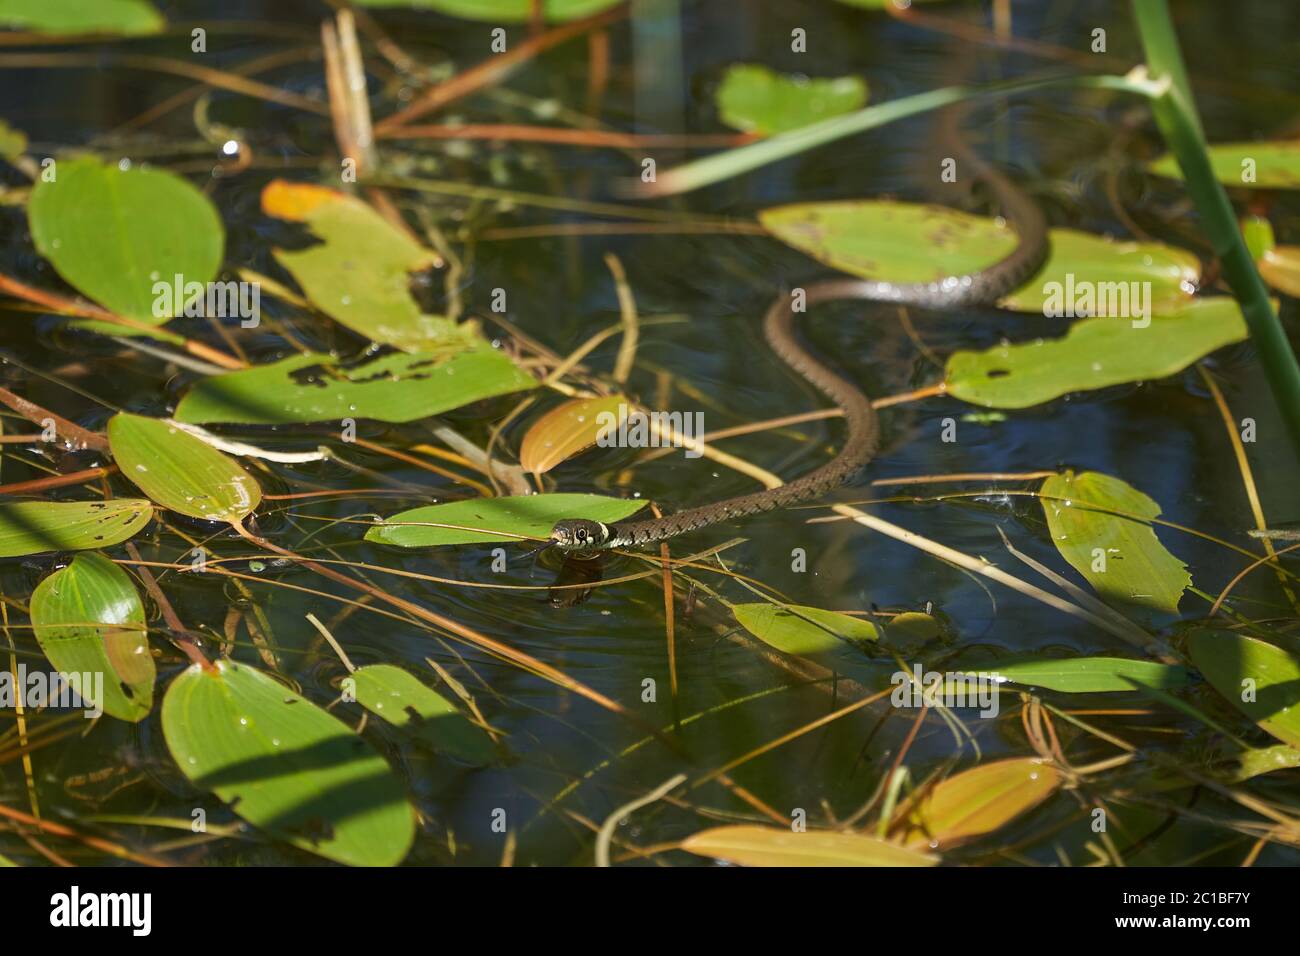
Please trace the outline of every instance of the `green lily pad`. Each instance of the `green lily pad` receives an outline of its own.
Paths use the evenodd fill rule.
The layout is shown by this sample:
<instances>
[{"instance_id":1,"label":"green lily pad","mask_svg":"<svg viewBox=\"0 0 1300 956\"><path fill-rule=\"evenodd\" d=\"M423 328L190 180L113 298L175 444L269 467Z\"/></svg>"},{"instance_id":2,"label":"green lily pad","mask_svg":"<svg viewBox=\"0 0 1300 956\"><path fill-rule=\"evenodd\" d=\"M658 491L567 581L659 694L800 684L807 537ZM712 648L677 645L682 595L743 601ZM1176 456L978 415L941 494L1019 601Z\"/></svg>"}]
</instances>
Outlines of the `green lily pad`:
<instances>
[{"instance_id":1,"label":"green lily pad","mask_svg":"<svg viewBox=\"0 0 1300 956\"><path fill-rule=\"evenodd\" d=\"M731 605L738 622L756 638L784 653L807 658L835 671L852 672L865 666L867 662L860 645L879 640L879 630L870 621L837 612L799 605L782 606L764 602Z\"/></svg>"},{"instance_id":2,"label":"green lily pad","mask_svg":"<svg viewBox=\"0 0 1300 956\"><path fill-rule=\"evenodd\" d=\"M116 718L136 723L150 714L156 670L149 648L144 611L131 577L117 565L100 554L93 552L78 555L69 566L53 572L38 584L31 597L30 614L35 637L51 664L69 680L83 700Z\"/></svg>"},{"instance_id":3,"label":"green lily pad","mask_svg":"<svg viewBox=\"0 0 1300 956\"><path fill-rule=\"evenodd\" d=\"M361 667L352 673L356 700L366 709L386 722L409 731L433 749L477 766L490 764L496 758L496 748L489 734L462 714L451 702L425 685L410 673L394 665L374 664Z\"/></svg>"},{"instance_id":4,"label":"green lily pad","mask_svg":"<svg viewBox=\"0 0 1300 956\"><path fill-rule=\"evenodd\" d=\"M767 135L789 131L829 117L854 111L865 105L868 95L866 83L859 77L848 76L831 79L810 79L800 76L782 75L760 64L735 64L729 68L715 95L716 104L722 121L735 129Z\"/></svg>"},{"instance_id":5,"label":"green lily pad","mask_svg":"<svg viewBox=\"0 0 1300 956\"><path fill-rule=\"evenodd\" d=\"M899 283L921 283L976 272L996 264L1016 248L1019 241L1011 227L998 221L945 207L883 200L852 200L785 205L759 212L762 225L780 239L824 264L861 278ZM1161 314L1190 300L1188 289L1199 278L1198 259L1189 252L1159 243L1121 242L1074 230L1050 230L1051 253L1039 271L998 304L1006 308L1049 315L1059 302L1061 315L1084 315L1085 290L1093 290L1094 298L1121 296L1131 310L1137 303L1129 301L1133 282L1150 284L1135 287L1152 314Z\"/></svg>"},{"instance_id":6,"label":"green lily pad","mask_svg":"<svg viewBox=\"0 0 1300 956\"><path fill-rule=\"evenodd\" d=\"M163 170L132 167L124 171L91 156L57 160L55 181L39 181L33 189L28 204L29 223L36 248L72 287L115 313L156 326L169 321L186 303L172 303L173 296L155 291L156 282L173 288L178 274L185 283L209 283L216 275L223 256L224 232L218 212L200 191L176 174Z\"/></svg>"},{"instance_id":7,"label":"green lily pad","mask_svg":"<svg viewBox=\"0 0 1300 956\"><path fill-rule=\"evenodd\" d=\"M1293 140L1217 143L1208 147L1208 153L1214 175L1225 186L1256 189L1300 189L1300 140ZM1166 154L1151 162L1147 169L1154 174L1182 180L1183 175L1173 154Z\"/></svg>"},{"instance_id":8,"label":"green lily pad","mask_svg":"<svg viewBox=\"0 0 1300 956\"><path fill-rule=\"evenodd\" d=\"M216 521L238 522L253 511L261 501L261 491L257 481L232 459L203 441L162 420L119 412L110 420L107 429L111 450L123 476L135 483L149 498L166 508L191 517Z\"/></svg>"},{"instance_id":9,"label":"green lily pad","mask_svg":"<svg viewBox=\"0 0 1300 956\"><path fill-rule=\"evenodd\" d=\"M1265 731L1289 746L1300 747L1300 658L1264 641L1232 631L1198 628L1189 635L1187 644L1192 661L1218 693Z\"/></svg>"},{"instance_id":10,"label":"green lily pad","mask_svg":"<svg viewBox=\"0 0 1300 956\"><path fill-rule=\"evenodd\" d=\"M407 422L442 413L480 400L536 387L537 381L501 352L486 346L444 357L394 352L356 365L347 365L326 354L296 355L271 364L210 377L197 382L177 406L175 419L188 423L282 424L367 418L387 422Z\"/></svg>"},{"instance_id":11,"label":"green lily pad","mask_svg":"<svg viewBox=\"0 0 1300 956\"><path fill-rule=\"evenodd\" d=\"M1133 692L1133 685L1125 678L1131 678L1146 686L1168 689L1186 685L1190 675L1186 668L1149 661L1104 657L1082 657L1069 659L998 662L983 666L964 666L965 673L995 673L1009 682L1024 686L1069 693Z\"/></svg>"},{"instance_id":12,"label":"green lily pad","mask_svg":"<svg viewBox=\"0 0 1300 956\"><path fill-rule=\"evenodd\" d=\"M681 849L700 856L727 861L744 866L815 867L875 867L933 866L939 862L938 857L862 834L820 831L793 832L789 829L754 825L730 825L713 828L693 834L681 842Z\"/></svg>"},{"instance_id":13,"label":"green lily pad","mask_svg":"<svg viewBox=\"0 0 1300 956\"><path fill-rule=\"evenodd\" d=\"M52 551L87 550L111 546L131 538L147 524L153 515L153 503L142 499L114 499L103 502L59 502L33 501L0 503L0 557L13 557Z\"/></svg>"},{"instance_id":14,"label":"green lily pad","mask_svg":"<svg viewBox=\"0 0 1300 956\"><path fill-rule=\"evenodd\" d=\"M423 247L361 200L323 187L275 180L262 193L263 210L270 216L306 224L320 242L299 250L275 249L275 258L292 275L314 305L342 325L371 340L414 352L461 348L484 344L475 322L458 323L446 317L425 314L409 291L412 275L432 268L440 262L437 254Z\"/></svg>"},{"instance_id":15,"label":"green lily pad","mask_svg":"<svg viewBox=\"0 0 1300 956\"><path fill-rule=\"evenodd\" d=\"M1129 320L1112 318L1083 319L1071 325L1065 337L998 346L980 352L958 351L949 356L945 376L947 394L968 403L995 408L1023 408L1040 404L1069 393L1170 376L1224 345L1246 339L1247 329L1238 304L1228 296L1195 300L1171 314L1153 317L1147 327L1135 328Z\"/></svg>"},{"instance_id":16,"label":"green lily pad","mask_svg":"<svg viewBox=\"0 0 1300 956\"><path fill-rule=\"evenodd\" d=\"M1063 558L1082 575L1107 603L1138 606L1175 615L1183 593L1192 582L1185 565L1161 544L1150 524L1139 519L1159 517L1161 510L1154 500L1120 479L1096 472L1067 472L1046 479L1040 489L1041 499L1052 541ZM1135 519L1108 513L1112 510L1140 516Z\"/></svg>"},{"instance_id":17,"label":"green lily pad","mask_svg":"<svg viewBox=\"0 0 1300 956\"><path fill-rule=\"evenodd\" d=\"M407 855L415 836L414 815L403 786L380 755L344 723L259 670L222 659L210 670L194 664L172 682L162 704L162 726L167 745L178 767L195 786L213 792L239 816L273 836L330 860L356 866L394 866Z\"/></svg>"},{"instance_id":18,"label":"green lily pad","mask_svg":"<svg viewBox=\"0 0 1300 956\"><path fill-rule=\"evenodd\" d=\"M425 9L460 18L496 23L517 23L530 22L532 15L532 0L355 0L358 6L371 7L397 7ZM548 22L571 20L591 15L616 5L622 0L543 0L543 15Z\"/></svg>"},{"instance_id":19,"label":"green lily pad","mask_svg":"<svg viewBox=\"0 0 1300 956\"><path fill-rule=\"evenodd\" d=\"M164 19L147 0L13 0L0 0L0 25L51 35L104 34L135 35L159 32L165 25Z\"/></svg>"},{"instance_id":20,"label":"green lily pad","mask_svg":"<svg viewBox=\"0 0 1300 956\"><path fill-rule=\"evenodd\" d=\"M558 493L554 494L484 498L418 507L392 515L366 533L365 540L404 547L426 547L455 544L513 541L521 539L546 540L555 522L567 518L583 518L608 523L619 521L644 507L646 501L614 498L590 494Z\"/></svg>"}]
</instances>

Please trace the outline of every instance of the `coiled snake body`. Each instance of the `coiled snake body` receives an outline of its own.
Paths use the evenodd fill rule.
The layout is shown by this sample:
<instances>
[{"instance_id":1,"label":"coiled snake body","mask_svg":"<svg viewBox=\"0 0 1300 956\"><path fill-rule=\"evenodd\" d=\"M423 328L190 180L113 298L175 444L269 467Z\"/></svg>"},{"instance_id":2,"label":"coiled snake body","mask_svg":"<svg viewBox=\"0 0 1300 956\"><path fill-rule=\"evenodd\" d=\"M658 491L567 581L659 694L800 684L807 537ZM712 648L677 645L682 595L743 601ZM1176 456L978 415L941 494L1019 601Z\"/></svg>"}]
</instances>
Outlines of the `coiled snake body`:
<instances>
[{"instance_id":1,"label":"coiled snake body","mask_svg":"<svg viewBox=\"0 0 1300 956\"><path fill-rule=\"evenodd\" d=\"M795 338L792 296L781 293L767 310L764 322L765 339L778 357L837 404L843 412L848 432L842 449L832 461L785 485L693 508L657 519L606 524L586 519L565 519L554 524L550 542L564 552L590 552L654 543L716 523L772 510L821 496L848 480L872 459L878 445L878 426L875 411L864 393L807 352ZM819 282L806 288L806 306L848 299L909 304L937 310L991 304L1023 283L1041 266L1048 252L1047 222L1039 208L1010 181L968 149L956 131L956 109L946 114L942 138L951 148L960 164L988 187L1019 239L1016 249L987 269L924 283L901 284L872 280L836 279Z\"/></svg>"}]
</instances>

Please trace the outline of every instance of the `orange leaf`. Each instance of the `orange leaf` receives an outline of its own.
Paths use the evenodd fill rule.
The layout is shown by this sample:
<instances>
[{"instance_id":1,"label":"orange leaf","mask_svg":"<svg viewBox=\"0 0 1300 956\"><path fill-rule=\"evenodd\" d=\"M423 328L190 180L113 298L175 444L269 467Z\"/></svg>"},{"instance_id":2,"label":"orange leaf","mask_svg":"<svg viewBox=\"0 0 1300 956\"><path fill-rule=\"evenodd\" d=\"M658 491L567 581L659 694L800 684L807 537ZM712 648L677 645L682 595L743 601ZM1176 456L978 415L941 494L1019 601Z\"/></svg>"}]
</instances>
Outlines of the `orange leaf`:
<instances>
[{"instance_id":1,"label":"orange leaf","mask_svg":"<svg viewBox=\"0 0 1300 956\"><path fill-rule=\"evenodd\" d=\"M612 396L570 400L553 409L534 422L523 439L520 452L520 463L526 471L541 475L595 443L603 431L612 424L617 425L621 408L632 404L625 395Z\"/></svg>"},{"instance_id":2,"label":"orange leaf","mask_svg":"<svg viewBox=\"0 0 1300 956\"><path fill-rule=\"evenodd\" d=\"M1045 800L1061 784L1061 776L1055 768L1039 759L1020 757L986 763L943 780L907 813L904 843L909 846L949 846L992 832Z\"/></svg>"},{"instance_id":3,"label":"orange leaf","mask_svg":"<svg viewBox=\"0 0 1300 956\"><path fill-rule=\"evenodd\" d=\"M261 200L263 212L268 215L290 221L307 221L315 210L325 204L350 198L338 191L312 184L290 182L276 178L263 189Z\"/></svg>"}]
</instances>

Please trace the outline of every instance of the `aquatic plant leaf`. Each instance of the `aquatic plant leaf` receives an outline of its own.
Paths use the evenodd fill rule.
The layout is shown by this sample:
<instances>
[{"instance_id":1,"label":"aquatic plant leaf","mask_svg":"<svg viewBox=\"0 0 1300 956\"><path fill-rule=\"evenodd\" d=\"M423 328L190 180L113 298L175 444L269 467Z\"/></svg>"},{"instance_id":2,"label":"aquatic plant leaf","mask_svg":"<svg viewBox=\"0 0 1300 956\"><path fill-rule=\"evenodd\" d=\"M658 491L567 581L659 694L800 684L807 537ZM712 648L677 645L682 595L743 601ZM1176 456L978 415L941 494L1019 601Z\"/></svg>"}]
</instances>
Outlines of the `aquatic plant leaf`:
<instances>
[{"instance_id":1,"label":"aquatic plant leaf","mask_svg":"<svg viewBox=\"0 0 1300 956\"><path fill-rule=\"evenodd\" d=\"M415 833L414 814L401 783L379 753L341 721L256 668L221 659L210 670L196 664L181 673L167 689L161 710L163 732L171 755L187 778L197 787L213 792L242 818L276 838L339 863L361 866L392 866L400 863L411 847Z\"/></svg>"},{"instance_id":2,"label":"aquatic plant leaf","mask_svg":"<svg viewBox=\"0 0 1300 956\"><path fill-rule=\"evenodd\" d=\"M373 341L388 344L410 352L462 348L485 344L474 322L458 323L447 317L424 314L410 291L411 275L434 268L441 259L393 225L364 201L320 186L275 180L262 191L262 207L266 215L307 224L320 242L299 250L276 249L275 258L294 278L314 305L340 324Z\"/></svg>"},{"instance_id":3,"label":"aquatic plant leaf","mask_svg":"<svg viewBox=\"0 0 1300 956\"><path fill-rule=\"evenodd\" d=\"M420 8L466 19L496 23L525 23L531 21L534 0L355 0L358 6ZM595 14L614 6L622 0L543 0L543 14L546 20L552 22L570 20Z\"/></svg>"},{"instance_id":4,"label":"aquatic plant leaf","mask_svg":"<svg viewBox=\"0 0 1300 956\"><path fill-rule=\"evenodd\" d=\"M836 0L840 3L849 6L876 10L883 9L890 6L897 7L902 6L897 0ZM919 2L923 3L936 2L938 0L912 0L912 2Z\"/></svg>"},{"instance_id":5,"label":"aquatic plant leaf","mask_svg":"<svg viewBox=\"0 0 1300 956\"><path fill-rule=\"evenodd\" d=\"M633 407L631 401L623 394L603 397L572 399L546 413L530 426L521 443L519 458L520 464L526 471L542 474L594 444L612 422L616 427L621 409Z\"/></svg>"},{"instance_id":6,"label":"aquatic plant leaf","mask_svg":"<svg viewBox=\"0 0 1300 956\"><path fill-rule=\"evenodd\" d=\"M1139 606L1175 615L1179 601L1192 580L1184 563L1165 548L1146 519L1159 517L1161 510L1155 501L1119 478L1096 472L1065 472L1046 479L1039 491L1051 538L1061 556L1082 575L1103 599L1112 604ZM1132 514L1138 518L1123 517L1110 511Z\"/></svg>"},{"instance_id":7,"label":"aquatic plant leaf","mask_svg":"<svg viewBox=\"0 0 1300 956\"><path fill-rule=\"evenodd\" d=\"M1154 662L1130 659L1105 657L1080 657L1063 659L1000 662L962 667L966 673L996 674L1008 681L1022 686L1071 693L1133 692L1134 686L1125 678L1130 678L1144 685L1164 689L1182 686L1188 683L1191 674L1186 668Z\"/></svg>"},{"instance_id":8,"label":"aquatic plant leaf","mask_svg":"<svg viewBox=\"0 0 1300 956\"><path fill-rule=\"evenodd\" d=\"M536 387L537 381L498 350L483 346L446 357L394 352L351 366L329 355L317 353L297 355L264 366L217 375L198 381L178 404L175 420L188 423L286 424L364 418L388 422L409 422L448 411L480 400Z\"/></svg>"},{"instance_id":9,"label":"aquatic plant leaf","mask_svg":"<svg viewBox=\"0 0 1300 956\"><path fill-rule=\"evenodd\" d=\"M1271 224L1266 217L1255 215L1246 215L1240 221L1241 231L1252 259L1258 260L1276 245L1275 235Z\"/></svg>"},{"instance_id":10,"label":"aquatic plant leaf","mask_svg":"<svg viewBox=\"0 0 1300 956\"><path fill-rule=\"evenodd\" d=\"M1019 757L985 763L942 780L917 803L906 809L903 841L906 845L945 849L992 832L1046 800L1062 782L1059 772L1041 759Z\"/></svg>"},{"instance_id":11,"label":"aquatic plant leaf","mask_svg":"<svg viewBox=\"0 0 1300 956\"><path fill-rule=\"evenodd\" d=\"M851 200L786 205L761 211L760 223L781 240L825 264L858 277L898 283L928 282L985 269L1006 257L1020 241L1010 227L995 220L942 206L882 200ZM1038 272L998 303L1005 308L1040 313L1060 299L1063 314L1069 314L1068 308L1086 305L1081 290L1114 292L1129 303L1130 282L1150 283L1149 310L1157 315L1190 301L1187 289L1199 278L1198 259L1189 252L1159 243L1121 242L1074 230L1050 230L1051 254Z\"/></svg>"},{"instance_id":12,"label":"aquatic plant leaf","mask_svg":"<svg viewBox=\"0 0 1300 956\"><path fill-rule=\"evenodd\" d=\"M737 621L756 638L784 653L806 658L837 671L850 672L864 666L867 662L859 645L879 639L879 632L875 625L866 620L837 612L799 605L783 606L765 602L731 605Z\"/></svg>"},{"instance_id":13,"label":"aquatic plant leaf","mask_svg":"<svg viewBox=\"0 0 1300 956\"><path fill-rule=\"evenodd\" d=\"M715 94L715 101L721 120L727 125L742 131L769 135L785 132L833 116L853 111L865 105L868 95L867 84L861 78L853 76L825 79L780 74L761 64L735 64L730 66Z\"/></svg>"},{"instance_id":14,"label":"aquatic plant leaf","mask_svg":"<svg viewBox=\"0 0 1300 956\"><path fill-rule=\"evenodd\" d=\"M691 835L680 844L680 848L697 855L748 866L815 867L870 867L935 866L939 861L938 857L862 834L817 831L793 832L788 829L755 825L732 825L713 828Z\"/></svg>"},{"instance_id":15,"label":"aquatic plant leaf","mask_svg":"<svg viewBox=\"0 0 1300 956\"><path fill-rule=\"evenodd\" d=\"M1198 628L1189 635L1187 645L1192 661L1218 693L1261 728L1286 744L1300 748L1300 658L1264 641L1229 630Z\"/></svg>"},{"instance_id":16,"label":"aquatic plant leaf","mask_svg":"<svg viewBox=\"0 0 1300 956\"><path fill-rule=\"evenodd\" d=\"M118 412L109 422L107 430L111 449L122 475L134 483L152 500L166 508L191 517L216 521L238 522L253 511L261 501L261 490L256 480L231 458L196 437L177 428L168 421Z\"/></svg>"},{"instance_id":17,"label":"aquatic plant leaf","mask_svg":"<svg viewBox=\"0 0 1300 956\"><path fill-rule=\"evenodd\" d=\"M37 251L52 263L59 275L77 290L117 314L151 325L162 325L183 309L185 302L176 303L174 294L154 290L157 282L173 290L178 275L183 283L207 283L215 277L223 257L224 231L220 217L206 196L184 179L166 170L132 167L123 171L92 156L58 159L54 181L40 180L33 189L28 204L29 225Z\"/></svg>"},{"instance_id":18,"label":"aquatic plant leaf","mask_svg":"<svg viewBox=\"0 0 1300 956\"><path fill-rule=\"evenodd\" d=\"M1096 317L1075 322L1064 337L997 346L981 351L958 351L949 356L945 373L946 394L972 404L997 408L1024 408L1050 401L1065 394L1170 376L1224 345L1243 340L1248 333L1239 307L1233 299L1227 296L1196 300L1173 313L1152 318L1146 328L1134 328L1128 320Z\"/></svg>"},{"instance_id":19,"label":"aquatic plant leaf","mask_svg":"<svg viewBox=\"0 0 1300 956\"><path fill-rule=\"evenodd\" d=\"M11 161L23 155L27 149L28 141L26 134L20 130L14 128L0 119L0 159Z\"/></svg>"},{"instance_id":20,"label":"aquatic plant leaf","mask_svg":"<svg viewBox=\"0 0 1300 956\"><path fill-rule=\"evenodd\" d=\"M402 668L387 664L373 664L359 668L351 674L356 700L362 706L386 722L409 731L433 749L474 765L486 765L496 758L496 748L490 735L460 712L453 704Z\"/></svg>"},{"instance_id":21,"label":"aquatic plant leaf","mask_svg":"<svg viewBox=\"0 0 1300 956\"><path fill-rule=\"evenodd\" d=\"M1210 145L1207 151L1214 175L1224 186L1255 189L1300 189L1300 140L1291 140L1222 143ZM1178 179L1184 178L1176 159L1172 154L1166 154L1149 163L1148 170L1157 175Z\"/></svg>"},{"instance_id":22,"label":"aquatic plant leaf","mask_svg":"<svg viewBox=\"0 0 1300 956\"><path fill-rule=\"evenodd\" d=\"M1257 261L1257 267L1263 280L1276 290L1294 298L1300 298L1300 246L1279 245L1268 250Z\"/></svg>"},{"instance_id":23,"label":"aquatic plant leaf","mask_svg":"<svg viewBox=\"0 0 1300 956\"><path fill-rule=\"evenodd\" d=\"M546 540L555 522L567 518L583 518L608 523L623 519L644 507L645 501L575 493L548 494L474 499L420 507L394 514L366 533L365 540L404 547L422 547L483 542L498 543L525 539Z\"/></svg>"},{"instance_id":24,"label":"aquatic plant leaf","mask_svg":"<svg viewBox=\"0 0 1300 956\"><path fill-rule=\"evenodd\" d=\"M52 551L96 549L113 545L131 538L147 524L153 515L153 504L148 500L124 498L98 502L62 502L32 501L0 503L0 557L13 557Z\"/></svg>"},{"instance_id":25,"label":"aquatic plant leaf","mask_svg":"<svg viewBox=\"0 0 1300 956\"><path fill-rule=\"evenodd\" d=\"M135 723L147 716L152 706L156 667L149 649L144 611L133 581L118 565L95 551L78 555L71 564L45 577L34 590L30 602L30 615L36 640L51 663L72 684L84 701L119 719ZM94 674L89 681L81 676Z\"/></svg>"},{"instance_id":26,"label":"aquatic plant leaf","mask_svg":"<svg viewBox=\"0 0 1300 956\"><path fill-rule=\"evenodd\" d=\"M135 35L159 32L165 25L164 19L147 0L34 0L0 0L0 25L51 35L102 34Z\"/></svg>"},{"instance_id":27,"label":"aquatic plant leaf","mask_svg":"<svg viewBox=\"0 0 1300 956\"><path fill-rule=\"evenodd\" d=\"M1230 783L1239 783L1257 776L1275 771L1300 767L1300 749L1284 745L1276 745L1269 747L1249 749L1235 756L1236 764L1228 778Z\"/></svg>"}]
</instances>

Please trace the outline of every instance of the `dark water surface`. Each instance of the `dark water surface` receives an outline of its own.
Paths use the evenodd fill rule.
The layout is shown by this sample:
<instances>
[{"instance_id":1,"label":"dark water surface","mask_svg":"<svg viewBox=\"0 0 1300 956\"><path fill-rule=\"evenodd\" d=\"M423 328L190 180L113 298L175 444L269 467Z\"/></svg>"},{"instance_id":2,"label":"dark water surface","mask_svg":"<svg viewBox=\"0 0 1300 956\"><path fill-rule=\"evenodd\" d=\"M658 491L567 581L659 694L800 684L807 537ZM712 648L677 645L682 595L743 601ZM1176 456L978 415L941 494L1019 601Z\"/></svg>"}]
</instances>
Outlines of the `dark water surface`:
<instances>
[{"instance_id":1,"label":"dark water surface","mask_svg":"<svg viewBox=\"0 0 1300 956\"><path fill-rule=\"evenodd\" d=\"M845 704L822 687L801 686L751 647L729 638L718 602L704 599L689 620L676 608L677 716L687 721L679 736L688 759L652 742L622 756L645 732L568 692L468 648L360 611L330 625L356 664L387 661L427 676L430 656L466 683L512 753L503 765L474 771L406 745L372 726L372 737L405 776L424 823L409 863L495 864L505 851L491 814L504 808L523 863L589 863L593 824L676 773L713 770ZM510 322L563 355L619 317L604 253L620 256L646 323L630 391L663 408L703 413L709 430L806 411L823 401L766 351L758 320L776 290L825 276L827 269L772 239L748 235L492 238L490 229L578 220L583 216L398 193L407 209L422 204L458 242L476 237L463 291L470 313L488 318L492 289L507 289ZM883 411L883 451L840 500L884 497L870 480L935 473L1091 469L1124 478L1159 502L1166 519L1248 546L1253 521L1220 419L1194 370L1168 380L1083 394L983 424L960 420L970 408L939 397ZM410 552L360 543L361 526L320 521L389 512L466 489L382 456L347 448L349 461L427 489L427 499L365 496L263 506L258 526L281 546L296 548L307 532L348 559L460 580L532 584L538 591L494 592L390 578L384 586L556 666L661 727L673 723L659 578L597 589L578 607L552 608L545 592L556 565L513 557L507 574L492 575L490 546ZM190 82L113 65L116 50L184 57L189 42L179 36L69 49L105 51L98 69L0 70L0 115L46 151L79 144L139 161L157 152L210 190L229 231L226 262L278 276L268 245L282 236L257 209L260 190L275 175L334 183L335 150L327 120L217 91L209 119L242 130L259 164L237 178L210 179L217 147L198 138L188 106L128 135L119 126ZM1133 656L1117 638L857 525L805 523L824 507L775 512L672 542L677 556L744 536L724 554L729 566L801 604L846 611L933 609L947 628L920 656L941 666L1018 654ZM758 60L780 71L865 76L875 103L940 86L964 41L830 2L683 3L682 73L649 81L683 85L686 103L656 104L653 88L635 89L626 26L613 31L613 70L602 119L620 130L718 132L711 96L727 64ZM1162 149L1144 108L1108 94L1053 93L979 110L969 128L977 149L1012 169L1060 226L1126 236L1107 193L1112 170L1127 213L1156 238L1205 251L1179 185L1143 176L1137 163ZM1182 42L1211 141L1275 137L1297 129L1299 6L1262 1L1175 4ZM111 719L32 756L46 815L121 814L188 820L195 805L224 823L238 819L184 781L167 755L156 713L137 728ZM784 201L883 196L934 200L932 117L922 117L849 139L674 201L681 210L739 218ZM802 807L813 822L848 816L876 790L912 726L912 714L869 708L739 765L729 776L785 816ZM118 407L163 416L194 376L24 311L4 309L4 350L29 366L58 375ZM427 175L617 203L608 185L640 168L622 152L479 143L383 150L427 156ZM992 492L977 501L872 505L876 515L1040 583L1001 546L999 528L1024 552L1063 572L1035 499ZM807 324L810 343L873 397L908 391L939 379L887 306L857 305L818 309ZM588 452L548 475L557 490L640 494L671 510L753 490L749 478L678 452L619 477L636 451ZM289 48L318 49L319 4L303 3L158 3L171 20L209 25L209 65L224 67ZM1098 788L1124 823L1116 841L1134 863L1241 862L1248 838L1119 800L1110 779ZM320 704L334 698L342 667L303 616L334 620L335 604L269 585L254 592L272 627L282 673ZM969 856L982 862L1086 863L1094 839L1077 799L1061 793ZM1128 3L1013 3L1016 34L1083 51L1094 26L1107 29L1113 73L1139 58ZM1031 753L1017 708L1006 704L998 721L961 713L975 743L929 718L906 756L916 781L952 761ZM910 312L915 331L935 354L1064 333L1064 321L996 311ZM715 782L639 812L616 838L653 846L755 811ZM395 10L376 14L409 51L430 63L470 64L485 55L487 26ZM724 450L791 477L818 465L839 446L835 420L728 441ZM1284 434L1249 345L1217 352L1212 362L1237 417L1256 417L1261 435ZM509 81L521 96L581 107L586 85L585 43L564 46ZM1250 449L1270 525L1299 520L1290 447L1277 436ZM1210 541L1162 529L1160 536L1212 599L1243 562ZM217 636L233 594L218 581L172 576L163 580L184 620ZM1144 749L1175 747L1207 731L1164 708L1143 716L1092 718ZM268 465L258 476L268 492L376 487L377 481L334 464ZM102 427L111 410L9 365L3 383L89 427ZM33 257L21 208L0 209L0 259L6 272L52 286L57 279ZM199 843L187 859L200 863L315 862L315 858L256 838ZM984 80L1072 69L1044 58L985 50L976 59ZM481 443L514 402L509 397L453 412L447 420ZM524 109L477 96L445 114L477 121L530 122ZM1238 591L1265 618L1290 614L1273 578L1260 572ZM319 63L310 59L259 77L282 87L324 95ZM4 594L25 596L52 561L42 558L0 565ZM362 436L399 449L429 439L427 425L362 424ZM348 332L291 322L308 344L350 352L364 346ZM1300 223L1293 194L1279 196L1271 214L1280 241L1295 242ZM377 117L391 111L398 83L377 56L371 89ZM25 804L22 767L0 764L0 801ZM1076 708L1144 708L1140 697L1054 698ZM291 349L271 334L244 341L255 361L279 359ZM185 550L177 539L144 537L145 556L176 561ZM741 586L703 570L695 576L733 601L757 600ZM318 439L291 429L283 442L255 429L238 433L287 448L312 448ZM619 346L614 336L587 358L589 368L608 371ZM268 569L266 576L317 589L321 580L307 571ZM1115 751L1071 736L1078 765ZM185 663L161 640L160 687ZM279 33L217 29L222 20L270 21ZM247 555L247 545L225 533L208 545L223 555ZM1300 863L1297 852L1271 843L1259 863ZM1209 603L1191 592L1181 602L1185 622L1205 615ZM1198 811L1233 816L1232 804L1200 792ZM4 482L40 474L6 454ZM812 53L789 52L793 28L807 28ZM113 826L116 838L154 840L159 832ZM234 656L262 667L257 650L243 642ZM947 417L958 418L958 441L939 439ZM501 436L515 450L530 416ZM124 766L109 782L85 783L85 775ZM645 678L657 681L657 703L640 701ZM807 551L807 573L791 571L794 548ZM619 557L607 577L645 567ZM0 834L0 853L31 853ZM608 760L555 806L547 802ZM700 861L680 852L659 857L676 865ZM1148 621L1173 637L1180 620ZM39 660L33 641L19 636L19 650ZM1294 327L1294 301L1284 301L1283 321ZM1140 839L1174 819L1157 843ZM188 160L166 147L193 143ZM1197 702L1222 714L1207 692Z\"/></svg>"}]
</instances>

